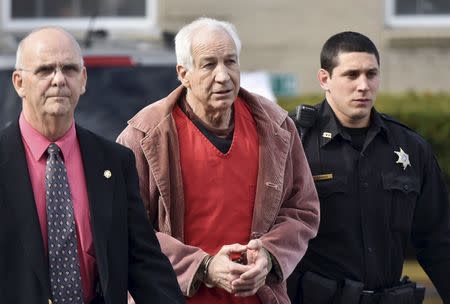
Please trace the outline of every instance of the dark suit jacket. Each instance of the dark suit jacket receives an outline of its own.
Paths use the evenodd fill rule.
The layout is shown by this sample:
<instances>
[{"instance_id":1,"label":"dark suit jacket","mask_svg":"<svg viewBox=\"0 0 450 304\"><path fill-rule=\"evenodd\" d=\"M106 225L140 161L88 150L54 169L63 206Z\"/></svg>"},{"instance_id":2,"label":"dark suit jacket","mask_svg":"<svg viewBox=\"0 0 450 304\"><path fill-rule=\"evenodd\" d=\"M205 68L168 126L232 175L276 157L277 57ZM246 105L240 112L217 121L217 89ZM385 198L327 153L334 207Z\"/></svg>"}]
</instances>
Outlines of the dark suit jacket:
<instances>
[{"instance_id":1,"label":"dark suit jacket","mask_svg":"<svg viewBox=\"0 0 450 304\"><path fill-rule=\"evenodd\" d=\"M134 157L131 151L115 143L106 140L82 128L77 126L77 136L80 144L86 179L90 208L92 230L100 285L103 291L105 303L112 304L124 304L127 300L128 289L137 303L183 303L184 299L181 293L173 270L167 258L162 254L153 230L146 218L144 209L139 195L138 182ZM50 294L47 256L44 250L37 212L18 122L0 132L0 303L29 304L47 304ZM104 170L110 170L112 174L110 179L104 177Z\"/></svg>"}]
</instances>

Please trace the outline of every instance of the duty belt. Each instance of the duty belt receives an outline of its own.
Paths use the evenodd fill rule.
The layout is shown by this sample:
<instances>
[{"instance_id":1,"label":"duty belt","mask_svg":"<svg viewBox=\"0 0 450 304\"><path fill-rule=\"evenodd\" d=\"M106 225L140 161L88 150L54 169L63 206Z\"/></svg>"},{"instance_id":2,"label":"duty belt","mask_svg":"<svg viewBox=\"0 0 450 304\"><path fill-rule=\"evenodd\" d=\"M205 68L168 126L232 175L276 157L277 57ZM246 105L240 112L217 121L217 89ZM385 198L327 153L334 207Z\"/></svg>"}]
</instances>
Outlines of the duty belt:
<instances>
[{"instance_id":1,"label":"duty belt","mask_svg":"<svg viewBox=\"0 0 450 304\"><path fill-rule=\"evenodd\" d=\"M300 303L305 304L418 304L422 303L424 299L425 289L423 286L419 286L414 282L410 281L408 277L404 277L396 286L379 290L366 290L363 283L347 279L338 281L327 278L312 272L306 272L303 276L301 282L301 299Z\"/></svg>"}]
</instances>

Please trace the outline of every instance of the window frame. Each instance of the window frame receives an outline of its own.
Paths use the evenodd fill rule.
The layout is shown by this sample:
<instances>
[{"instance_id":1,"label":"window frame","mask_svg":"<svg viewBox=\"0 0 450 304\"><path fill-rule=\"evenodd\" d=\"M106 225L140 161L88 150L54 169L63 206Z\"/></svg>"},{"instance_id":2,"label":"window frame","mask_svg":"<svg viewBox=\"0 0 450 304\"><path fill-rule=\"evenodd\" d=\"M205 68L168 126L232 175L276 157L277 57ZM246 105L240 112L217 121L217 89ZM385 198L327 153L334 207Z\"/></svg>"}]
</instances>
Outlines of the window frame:
<instances>
[{"instance_id":1,"label":"window frame","mask_svg":"<svg viewBox=\"0 0 450 304\"><path fill-rule=\"evenodd\" d=\"M145 0L146 9L145 16L141 17L96 17L94 21L90 17L70 18L70 20L62 18L13 18L11 6L13 0L3 0L1 6L3 28L8 31L19 32L29 31L35 28L47 25L59 26L68 30L79 31L83 31L89 29L103 29L112 32L125 32L130 31L137 32L142 32L148 35L156 35L160 32L157 23L157 0Z\"/></svg>"},{"instance_id":2,"label":"window frame","mask_svg":"<svg viewBox=\"0 0 450 304\"><path fill-rule=\"evenodd\" d=\"M431 15L427 14L401 15L395 15L395 5L397 0L385 0L385 20L387 25L392 27L399 28L425 28L446 27L450 27L450 14Z\"/></svg>"}]
</instances>

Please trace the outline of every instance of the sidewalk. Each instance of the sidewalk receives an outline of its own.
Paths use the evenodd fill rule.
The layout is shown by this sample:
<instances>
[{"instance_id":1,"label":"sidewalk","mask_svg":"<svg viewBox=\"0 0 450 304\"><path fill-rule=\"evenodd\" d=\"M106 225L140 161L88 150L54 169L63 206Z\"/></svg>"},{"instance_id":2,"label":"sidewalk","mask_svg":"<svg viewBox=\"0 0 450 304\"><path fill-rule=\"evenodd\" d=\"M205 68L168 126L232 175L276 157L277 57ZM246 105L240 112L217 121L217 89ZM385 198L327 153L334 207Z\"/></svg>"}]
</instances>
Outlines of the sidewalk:
<instances>
[{"instance_id":1,"label":"sidewalk","mask_svg":"<svg viewBox=\"0 0 450 304\"><path fill-rule=\"evenodd\" d=\"M404 264L403 275L409 276L411 280L416 282L426 287L426 292L424 304L441 304L442 302L437 292L432 283L426 274L416 260L410 259L412 260L407 260Z\"/></svg>"}]
</instances>

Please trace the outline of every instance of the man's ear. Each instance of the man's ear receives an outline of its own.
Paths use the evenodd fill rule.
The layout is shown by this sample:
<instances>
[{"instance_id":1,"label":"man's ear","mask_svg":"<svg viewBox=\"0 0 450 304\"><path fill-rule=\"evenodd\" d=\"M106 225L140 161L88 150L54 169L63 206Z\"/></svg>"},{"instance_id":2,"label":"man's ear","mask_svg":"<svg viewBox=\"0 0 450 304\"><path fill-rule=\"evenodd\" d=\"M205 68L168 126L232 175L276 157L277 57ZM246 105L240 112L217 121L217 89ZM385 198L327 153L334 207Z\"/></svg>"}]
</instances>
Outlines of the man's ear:
<instances>
[{"instance_id":1,"label":"man's ear","mask_svg":"<svg viewBox=\"0 0 450 304\"><path fill-rule=\"evenodd\" d=\"M329 73L329 72L324 69L320 69L318 72L318 75L317 75L319 82L320 85L323 90L328 91L329 89L329 83L328 83L331 76Z\"/></svg>"},{"instance_id":2,"label":"man's ear","mask_svg":"<svg viewBox=\"0 0 450 304\"><path fill-rule=\"evenodd\" d=\"M188 78L189 73L188 69L187 69L183 66L179 64L178 63L176 67L178 78L179 80L184 87L188 88L190 87L189 76Z\"/></svg>"},{"instance_id":3,"label":"man's ear","mask_svg":"<svg viewBox=\"0 0 450 304\"><path fill-rule=\"evenodd\" d=\"M86 89L87 77L87 72L85 67L83 67L82 72L82 82L81 95L85 93Z\"/></svg>"},{"instance_id":4,"label":"man's ear","mask_svg":"<svg viewBox=\"0 0 450 304\"><path fill-rule=\"evenodd\" d=\"M12 75L12 82L15 89L17 93L21 98L25 97L25 91L23 85L23 80L22 75L20 71L15 70Z\"/></svg>"}]
</instances>

